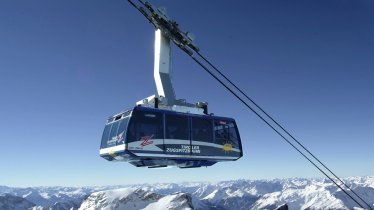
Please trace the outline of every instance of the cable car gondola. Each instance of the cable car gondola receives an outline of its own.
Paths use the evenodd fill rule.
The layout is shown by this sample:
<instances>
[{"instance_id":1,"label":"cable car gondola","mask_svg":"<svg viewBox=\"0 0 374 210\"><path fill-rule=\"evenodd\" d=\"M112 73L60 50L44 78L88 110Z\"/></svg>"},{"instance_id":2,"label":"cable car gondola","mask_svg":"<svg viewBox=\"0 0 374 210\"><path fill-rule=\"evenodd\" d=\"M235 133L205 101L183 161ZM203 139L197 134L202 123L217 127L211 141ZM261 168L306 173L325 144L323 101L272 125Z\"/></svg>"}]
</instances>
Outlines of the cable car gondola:
<instances>
[{"instance_id":1,"label":"cable car gondola","mask_svg":"<svg viewBox=\"0 0 374 210\"><path fill-rule=\"evenodd\" d=\"M108 119L102 136L100 156L110 161L126 161L138 167L146 166L150 167L177 166L183 168L191 167L210 166L218 162L223 161L238 160L242 155L242 148L239 133L234 119L209 115L202 115L178 112L148 107L137 106L132 109L113 116Z\"/></svg>"},{"instance_id":2,"label":"cable car gondola","mask_svg":"<svg viewBox=\"0 0 374 210\"><path fill-rule=\"evenodd\" d=\"M157 94L149 97L138 102L134 108L112 116L107 120L102 137L100 151L100 156L110 161L126 161L138 167L157 167L176 166L183 168L209 166L222 161L234 161L243 156L240 136L234 119L225 117L219 117L208 113L207 103L201 103L191 104L176 98L172 84L171 75L171 40L184 51L190 54L194 51L198 51L198 47L194 45L189 35L179 29L175 21L169 20L163 10L156 9L148 2L144 3L144 7L138 7L130 1L156 28L155 36L154 67L154 76L157 89Z\"/></svg>"}]
</instances>

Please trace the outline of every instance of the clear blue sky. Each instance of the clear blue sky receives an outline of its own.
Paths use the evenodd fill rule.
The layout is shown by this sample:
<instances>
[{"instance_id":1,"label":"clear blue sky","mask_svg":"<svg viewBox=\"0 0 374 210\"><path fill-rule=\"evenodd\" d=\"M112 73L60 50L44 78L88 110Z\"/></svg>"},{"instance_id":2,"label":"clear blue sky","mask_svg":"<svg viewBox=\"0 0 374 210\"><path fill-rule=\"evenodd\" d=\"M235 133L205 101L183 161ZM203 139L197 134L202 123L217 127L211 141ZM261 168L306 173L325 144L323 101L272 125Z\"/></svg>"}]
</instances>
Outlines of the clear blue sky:
<instances>
[{"instance_id":1,"label":"clear blue sky","mask_svg":"<svg viewBox=\"0 0 374 210\"><path fill-rule=\"evenodd\" d=\"M0 5L0 138L1 145L0 162L0 185L21 186L60 185L69 186L194 181L213 181L243 178L256 179L299 177L321 177L322 175L286 144L262 122L229 94L182 52L174 48L174 81L177 97L186 99L191 102L209 101L210 111L218 115L235 117L239 126L244 148L244 157L236 162L221 163L209 168L181 170L176 168L155 170L134 167L130 164L109 162L99 157L99 147L101 135L107 117L134 105L136 101L156 93L153 77L153 55L154 29L144 18L125 1L73 0L56 1L44 0L1 0ZM154 5L167 7L169 16L177 20L183 29L193 32L203 53L232 78L241 87L339 175L344 176L374 175L374 2L369 0L348 1L344 0L288 1L269 0L243 1L165 1L152 1Z\"/></svg>"}]
</instances>

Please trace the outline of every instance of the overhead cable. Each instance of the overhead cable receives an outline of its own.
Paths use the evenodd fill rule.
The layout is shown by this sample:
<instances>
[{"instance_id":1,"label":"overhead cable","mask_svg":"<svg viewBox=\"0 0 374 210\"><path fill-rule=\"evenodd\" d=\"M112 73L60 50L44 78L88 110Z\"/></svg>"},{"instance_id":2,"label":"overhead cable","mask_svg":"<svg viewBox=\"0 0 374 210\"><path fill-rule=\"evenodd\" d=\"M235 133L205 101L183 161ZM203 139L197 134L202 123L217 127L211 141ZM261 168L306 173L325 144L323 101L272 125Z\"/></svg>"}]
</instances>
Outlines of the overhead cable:
<instances>
[{"instance_id":1,"label":"overhead cable","mask_svg":"<svg viewBox=\"0 0 374 210\"><path fill-rule=\"evenodd\" d=\"M238 91L247 99L254 105L284 132L289 136L301 147L310 155L320 164L327 170L347 188L363 202L372 209L374 209L364 200L352 189L340 178L330 169L319 159L308 149L298 140L279 123L271 116L260 106L250 97L236 85L224 74L221 71L199 52L195 52L207 63L220 75L228 82Z\"/></svg>"},{"instance_id":2,"label":"overhead cable","mask_svg":"<svg viewBox=\"0 0 374 210\"><path fill-rule=\"evenodd\" d=\"M247 103L236 93L229 87L220 79L209 70L206 66L202 64L199 60L192 56L189 56L200 66L215 79L223 86L242 103L256 115L264 122L273 130L284 140L298 152L306 159L323 174L340 189L348 196L357 204L361 207L365 209L365 207L354 198L345 190L338 184L323 170L317 165L309 158L298 148L291 142L282 134L272 125L262 116L252 107ZM364 201L368 206L372 209L370 205L369 205ZM359 197L361 196L355 195L358 197L362 200L363 199Z\"/></svg>"},{"instance_id":3,"label":"overhead cable","mask_svg":"<svg viewBox=\"0 0 374 210\"><path fill-rule=\"evenodd\" d=\"M137 0L145 7L138 6L130 0L128 0L132 6L136 8L156 28L161 29L165 36L171 40L188 55L199 65L223 86L241 102L249 109L253 112L264 122L287 142L291 146L296 150L331 181L357 204L364 209L362 205L337 183L320 167L286 137L257 111L251 106L231 88L216 75L199 60L194 55L195 53L217 72L223 78L258 109L272 122L286 134L308 154L312 157L338 180L349 190L372 210L374 209L346 184L321 161L298 140L260 106L224 74L199 52L199 48L194 44L188 33L180 30L177 23L169 19L164 12L153 7L149 2L145 2L142 0Z\"/></svg>"}]
</instances>

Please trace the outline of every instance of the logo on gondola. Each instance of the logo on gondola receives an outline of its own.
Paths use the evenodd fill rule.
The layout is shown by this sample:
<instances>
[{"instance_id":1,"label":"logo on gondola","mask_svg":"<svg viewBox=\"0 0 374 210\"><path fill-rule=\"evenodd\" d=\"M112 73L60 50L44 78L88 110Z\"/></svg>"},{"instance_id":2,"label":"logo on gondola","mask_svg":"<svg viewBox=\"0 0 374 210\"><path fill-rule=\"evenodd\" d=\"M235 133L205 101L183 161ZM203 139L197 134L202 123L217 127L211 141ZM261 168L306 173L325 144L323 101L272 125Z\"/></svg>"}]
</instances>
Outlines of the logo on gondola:
<instances>
[{"instance_id":1,"label":"logo on gondola","mask_svg":"<svg viewBox=\"0 0 374 210\"><path fill-rule=\"evenodd\" d=\"M145 136L141 137L142 142L143 141L140 145L143 147L154 143L153 142L152 140L154 135L150 135L152 136Z\"/></svg>"},{"instance_id":2,"label":"logo on gondola","mask_svg":"<svg viewBox=\"0 0 374 210\"><path fill-rule=\"evenodd\" d=\"M113 157L113 158L117 156L115 152L112 150L110 150L108 154L112 157Z\"/></svg>"},{"instance_id":3,"label":"logo on gondola","mask_svg":"<svg viewBox=\"0 0 374 210\"><path fill-rule=\"evenodd\" d=\"M232 149L232 144L228 143L226 143L223 145L223 149L225 152L229 152L232 151L233 147Z\"/></svg>"},{"instance_id":4,"label":"logo on gondola","mask_svg":"<svg viewBox=\"0 0 374 210\"><path fill-rule=\"evenodd\" d=\"M123 132L119 134L118 133L117 139L118 144L119 143L123 140L123 136L124 132Z\"/></svg>"}]
</instances>

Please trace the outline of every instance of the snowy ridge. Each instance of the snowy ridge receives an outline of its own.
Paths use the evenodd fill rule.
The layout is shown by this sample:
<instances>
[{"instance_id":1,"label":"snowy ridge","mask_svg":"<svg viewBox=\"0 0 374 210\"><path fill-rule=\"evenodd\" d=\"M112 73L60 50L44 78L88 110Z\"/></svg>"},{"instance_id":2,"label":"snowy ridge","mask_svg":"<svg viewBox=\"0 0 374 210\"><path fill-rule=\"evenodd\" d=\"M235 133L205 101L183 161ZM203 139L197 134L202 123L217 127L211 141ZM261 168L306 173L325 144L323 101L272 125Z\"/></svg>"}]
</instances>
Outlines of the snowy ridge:
<instances>
[{"instance_id":1,"label":"snowy ridge","mask_svg":"<svg viewBox=\"0 0 374 210\"><path fill-rule=\"evenodd\" d=\"M79 188L69 187L44 187L22 188L12 188L4 186L0 186L0 196L7 194L21 198L22 198L34 204L34 206L32 209L36 210L53 209L78 209L83 201L92 193L100 190L104 190L123 187L123 186L96 187L83 187Z\"/></svg>"},{"instance_id":2,"label":"snowy ridge","mask_svg":"<svg viewBox=\"0 0 374 210\"><path fill-rule=\"evenodd\" d=\"M168 209L170 210L174 209L187 210L192 210L193 208L192 204L192 200L190 196L184 193L175 193L177 194L168 195L162 198L158 201L147 206L144 210L164 210Z\"/></svg>"},{"instance_id":3,"label":"snowy ridge","mask_svg":"<svg viewBox=\"0 0 374 210\"><path fill-rule=\"evenodd\" d=\"M7 194L5 194L0 196L0 209L4 210L19 209L28 209L36 205L27 200L19 197Z\"/></svg>"},{"instance_id":4,"label":"snowy ridge","mask_svg":"<svg viewBox=\"0 0 374 210\"><path fill-rule=\"evenodd\" d=\"M191 200L192 200L190 196L184 193L179 193L163 196L159 194L152 192L134 188L125 188L123 189L105 191L94 193L91 195L84 201L79 209L82 210L100 210L98 209L106 210L117 209L136 210L140 209L149 210L155 210L178 209L191 210L193 209Z\"/></svg>"},{"instance_id":5,"label":"snowy ridge","mask_svg":"<svg viewBox=\"0 0 374 210\"><path fill-rule=\"evenodd\" d=\"M260 180L240 180L226 181L215 183L197 182L148 184L125 186L70 188L57 187L23 188L13 188L0 186L0 209L4 209L1 205L10 207L15 205L16 198L20 198L25 205L25 209L29 208L34 210L55 209L125 209L188 209L237 210L244 209L274 209L285 204L291 209L355 209L359 206L355 203L330 181L326 179L313 179L294 178L290 179ZM374 175L365 177L350 177L343 180L367 202L374 207Z\"/></svg>"}]
</instances>

